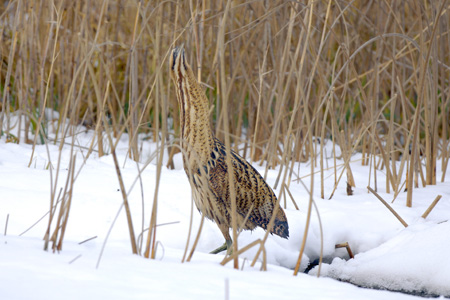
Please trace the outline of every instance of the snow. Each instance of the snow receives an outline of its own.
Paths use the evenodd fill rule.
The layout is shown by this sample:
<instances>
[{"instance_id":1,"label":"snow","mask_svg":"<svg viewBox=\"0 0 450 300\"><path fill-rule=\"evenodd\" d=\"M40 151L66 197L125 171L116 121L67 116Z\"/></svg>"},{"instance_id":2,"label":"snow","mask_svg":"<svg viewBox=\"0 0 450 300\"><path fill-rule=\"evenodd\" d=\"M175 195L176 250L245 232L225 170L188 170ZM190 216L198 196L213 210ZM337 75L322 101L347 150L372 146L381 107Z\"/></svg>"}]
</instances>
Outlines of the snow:
<instances>
[{"instance_id":1,"label":"snow","mask_svg":"<svg viewBox=\"0 0 450 300\"><path fill-rule=\"evenodd\" d=\"M333 190L334 174L332 169L326 171L325 198L321 200L319 174L315 175L314 200L318 208L323 231L322 241L317 211L313 211L301 268L303 272L310 262L317 262L323 245L324 264L317 279L318 267L313 268L308 274L293 275L305 228L309 195L302 184L291 183L290 190L300 210L296 210L288 197L286 212L290 228L289 240L269 235L266 245L268 269L262 273L260 259L254 267L249 266L258 249L252 248L240 257L240 270L233 270L231 263L221 266L223 255L207 254L225 241L214 222L205 220L197 248L190 262L182 262L192 217L190 246L197 235L201 217L195 207L191 212L192 203L190 186L183 170L180 153L175 158L175 170L162 169L158 198L157 224L164 224L157 228L158 251L155 260L132 254L121 192L111 154L99 158L95 152L85 161L87 150L78 146L89 146L93 136L92 132L80 127L75 138L76 172L80 171L75 181L71 209L62 251L56 253L43 251L43 237L48 224L51 187L64 188L71 156L70 145L65 145L61 153L61 162L58 181L55 186L56 169L53 169L51 182L49 163L56 168L59 157L59 144L37 145L33 155L32 164L28 167L32 151L32 145L7 143L5 135L0 138L0 299L149 299L225 299L228 292L228 299L271 298L296 299L411 299L417 297L395 291L424 295L450 296L450 238L450 183L449 171L444 183L414 189L412 209L405 206L406 193L401 192L392 204L393 194L385 191L384 173L378 172L377 191L409 225L406 229L365 187L375 185L368 181L369 166L361 166L359 154L355 154L351 164L356 183L353 196L346 196L346 180L342 180L332 199L327 199ZM156 182L155 160L146 166L146 161L157 148L155 144L141 139L144 155L140 164L127 158L128 141L123 137L117 146L117 154L130 204L136 236L140 235L149 224ZM242 247L265 235L261 228L252 232L244 231L239 235L238 246ZM443 196L426 220L420 217L438 194ZM345 248L335 249L335 244L349 242L355 258L350 260ZM273 187L279 170L269 170L267 181ZM310 165L301 163L300 176L309 175ZM306 188L310 186L309 177L303 177ZM254 163L259 172L264 173L264 168ZM138 176L140 169L141 173L142 186ZM442 175L438 164L438 178Z\"/></svg>"},{"instance_id":2,"label":"snow","mask_svg":"<svg viewBox=\"0 0 450 300\"><path fill-rule=\"evenodd\" d=\"M335 258L331 265L326 265L322 274L349 281L358 285L370 287L427 294L431 291L435 294L447 295L450 287L450 257L444 253L450 249L450 239L446 238L450 230L450 223L432 224L420 220L403 231L393 238L375 249L359 254L355 260L345 261L339 258Z\"/></svg>"}]
</instances>

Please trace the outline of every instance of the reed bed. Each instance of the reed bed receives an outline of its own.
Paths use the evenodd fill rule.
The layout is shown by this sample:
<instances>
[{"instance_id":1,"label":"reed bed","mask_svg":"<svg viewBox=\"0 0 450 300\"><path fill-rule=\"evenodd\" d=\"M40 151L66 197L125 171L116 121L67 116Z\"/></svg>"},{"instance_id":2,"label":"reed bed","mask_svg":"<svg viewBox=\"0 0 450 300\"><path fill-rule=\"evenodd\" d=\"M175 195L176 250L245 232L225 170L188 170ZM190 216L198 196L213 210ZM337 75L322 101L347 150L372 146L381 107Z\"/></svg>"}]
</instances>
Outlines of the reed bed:
<instances>
[{"instance_id":1,"label":"reed bed","mask_svg":"<svg viewBox=\"0 0 450 300\"><path fill-rule=\"evenodd\" d=\"M320 172L321 198L332 198L333 194L325 195L323 183L327 154L344 160L344 167L339 170L335 167L335 188L343 177L347 180L349 195L354 184L349 160L356 151L362 153L361 163L371 169L367 185L377 191L377 177L386 176L386 191L396 196L407 188L407 206L413 205L413 187L432 185L444 180L449 161L450 103L449 73L450 69L450 5L448 1L330 1L213 1L201 0L179 1L105 1L98 0L74 1L52 0L28 1L3 1L0 10L0 45L2 62L0 76L0 128L9 141L36 144L55 143L62 148L74 125L82 125L97 132L88 152L97 151L100 156L115 152L114 140L127 133L129 139L129 158L144 163L139 137L146 136L163 150L155 157L161 171L163 154L170 157L179 152L179 116L176 98L168 73L168 55L174 46L184 44L190 63L204 86L211 108L211 124L217 137L252 161L266 165L266 170L277 167L280 171L275 187L281 187L280 197L290 202L290 183L299 181L296 162L311 162L311 173ZM156 216L152 214L146 253L148 258L155 244ZM14 136L10 131L15 125L9 119L13 115L24 117L23 135ZM341 149L341 156L324 152L325 139ZM49 125L46 119L45 108L59 112L59 119ZM442 177L437 179L436 166L439 159L442 166ZM313 183L311 179L309 215L312 209ZM157 191L154 196L153 213L157 206ZM264 242L256 242L264 251ZM65 192L65 196L70 202L70 192ZM174 167L170 159L167 167Z\"/></svg>"}]
</instances>

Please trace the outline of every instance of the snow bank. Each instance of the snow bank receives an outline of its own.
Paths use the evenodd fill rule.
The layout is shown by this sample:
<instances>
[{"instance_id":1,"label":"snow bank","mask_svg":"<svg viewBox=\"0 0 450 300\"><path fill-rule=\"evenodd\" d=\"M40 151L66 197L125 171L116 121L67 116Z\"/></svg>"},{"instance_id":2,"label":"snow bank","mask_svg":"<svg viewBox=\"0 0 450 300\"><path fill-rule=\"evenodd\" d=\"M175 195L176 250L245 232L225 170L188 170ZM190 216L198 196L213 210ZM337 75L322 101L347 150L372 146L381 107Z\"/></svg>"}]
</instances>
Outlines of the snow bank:
<instances>
[{"instance_id":1,"label":"snow bank","mask_svg":"<svg viewBox=\"0 0 450 300\"><path fill-rule=\"evenodd\" d=\"M322 275L348 282L361 286L372 288L393 290L429 296L444 295L450 297L450 257L449 253L450 245L450 222L435 224L431 222L419 221L417 223L407 227L394 237L380 246L364 253L359 254L353 259L347 261L336 257L330 265L324 265L322 269ZM317 267L311 273L317 274Z\"/></svg>"}]
</instances>

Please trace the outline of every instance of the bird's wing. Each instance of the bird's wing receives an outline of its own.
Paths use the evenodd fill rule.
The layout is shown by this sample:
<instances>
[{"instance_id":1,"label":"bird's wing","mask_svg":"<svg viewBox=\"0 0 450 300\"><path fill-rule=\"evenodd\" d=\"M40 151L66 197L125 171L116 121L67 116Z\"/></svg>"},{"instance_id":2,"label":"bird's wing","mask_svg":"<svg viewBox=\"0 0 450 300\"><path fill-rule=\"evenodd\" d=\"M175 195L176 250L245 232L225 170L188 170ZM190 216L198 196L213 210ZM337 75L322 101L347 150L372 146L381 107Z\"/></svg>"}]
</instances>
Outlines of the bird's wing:
<instances>
[{"instance_id":1,"label":"bird's wing","mask_svg":"<svg viewBox=\"0 0 450 300\"><path fill-rule=\"evenodd\" d=\"M277 199L274 193L254 167L235 152L231 150L231 158L234 174L234 186L236 194L236 207L237 211L241 216L245 217L251 208L252 211L249 216L250 220L257 225L266 228L269 221L272 215L275 203ZM216 164L209 174L212 190L227 207L231 208L231 203L228 179L225 146L217 139L216 146L220 157L216 157Z\"/></svg>"}]
</instances>

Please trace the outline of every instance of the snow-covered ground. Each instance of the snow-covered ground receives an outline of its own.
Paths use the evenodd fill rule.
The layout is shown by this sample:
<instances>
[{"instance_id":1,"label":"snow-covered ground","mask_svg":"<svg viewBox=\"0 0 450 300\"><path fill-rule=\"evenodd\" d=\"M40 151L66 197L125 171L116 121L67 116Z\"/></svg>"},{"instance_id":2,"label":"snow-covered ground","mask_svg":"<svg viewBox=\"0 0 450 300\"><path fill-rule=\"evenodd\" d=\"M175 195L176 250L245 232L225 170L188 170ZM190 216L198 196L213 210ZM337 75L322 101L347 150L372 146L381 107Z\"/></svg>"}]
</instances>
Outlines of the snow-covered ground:
<instances>
[{"instance_id":1,"label":"snow-covered ground","mask_svg":"<svg viewBox=\"0 0 450 300\"><path fill-rule=\"evenodd\" d=\"M181 263L186 245L191 217L191 195L189 183L183 170L180 153L175 158L175 170L163 168L158 197L157 224L171 223L157 228L158 252L154 260L131 254L129 236L120 188L111 154L100 157L95 153L83 164L87 149L76 147L76 168L81 170L75 182L70 214L62 251L57 253L43 251L43 238L48 222L47 216L30 229L29 228L49 211L51 186L49 164L57 165L60 145L37 145L29 168L32 147L27 144L6 143L6 136L0 138L0 299L227 299L254 299L409 299L415 296L382 290L386 289L426 295L450 295L450 172L443 183L414 190L412 208L405 207L406 193L400 193L392 206L410 226L405 228L367 189L370 167L360 165L359 155L355 153L352 169L356 182L353 196L347 196L344 178L331 200L320 199L319 173L315 175L314 199L322 221L324 262L319 279L317 266L307 274L293 275L303 236L309 196L303 184L291 183L290 190L300 210L296 210L288 197L286 212L290 228L289 240L270 235L266 244L268 267L266 272L260 272L261 263L250 266L257 249L251 249L241 256L239 271L233 269L231 263L221 267L222 255L212 255L207 253L224 242L217 225L206 219L197 248L190 262ZM117 154L130 203L136 236L148 227L156 180L156 164L150 163L142 173L142 187L139 181L130 189L144 163L137 164L127 158L128 141L124 138L118 144ZM320 257L321 243L319 220L314 210L302 264L302 270ZM57 191L65 185L71 155L70 144L63 147ZM245 231L239 236L238 245L242 247L264 236L264 230L258 229L252 232ZM383 170L378 173L377 186L379 194L390 203L394 195L386 193ZM78 145L89 146L93 133L80 128L75 141ZM332 193L334 181L333 168L326 172L325 198ZM437 195L442 195L442 199L426 219L420 217ZM143 141L143 163L157 147L149 141ZM197 232L201 217L194 207L191 243ZM346 248L335 249L335 244L349 242L356 257L349 260ZM270 170L267 182L273 187L279 170ZM310 174L310 164L300 164L300 176ZM309 188L309 177L305 177L302 182ZM254 164L261 173L265 169ZM111 233L105 244L108 232L112 227ZM441 177L440 163L437 177ZM56 170L52 170L54 182Z\"/></svg>"}]
</instances>

